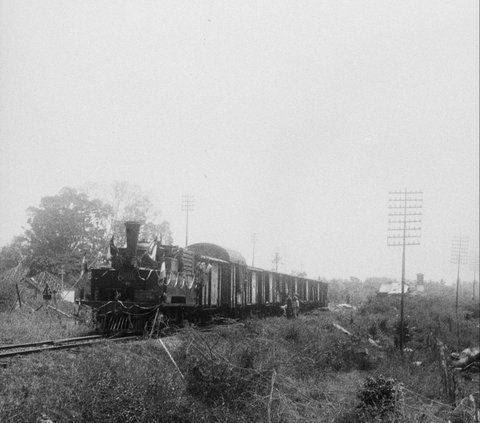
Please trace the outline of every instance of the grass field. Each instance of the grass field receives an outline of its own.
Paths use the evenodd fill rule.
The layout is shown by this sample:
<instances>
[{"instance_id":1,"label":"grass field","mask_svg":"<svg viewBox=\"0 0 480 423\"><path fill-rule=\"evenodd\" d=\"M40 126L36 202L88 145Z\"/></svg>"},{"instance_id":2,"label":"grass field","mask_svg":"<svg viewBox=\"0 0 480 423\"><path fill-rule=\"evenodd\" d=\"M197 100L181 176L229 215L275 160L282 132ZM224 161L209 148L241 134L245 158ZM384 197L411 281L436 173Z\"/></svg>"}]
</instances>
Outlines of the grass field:
<instances>
[{"instance_id":1,"label":"grass field","mask_svg":"<svg viewBox=\"0 0 480 423\"><path fill-rule=\"evenodd\" d=\"M449 290L433 287L425 296L407 298L405 312L408 330L407 349L402 356L394 344L398 333L398 299L372 297L356 310L316 311L291 321L284 318L252 319L232 325L218 326L205 333L188 327L174 337L162 338L173 362L160 342L154 339L124 344L103 345L76 351L45 352L41 354L11 359L0 369L0 422L34 422L43 414L55 422L335 422L452 422L474 422L474 405L470 398L471 393L478 399L479 382L478 374L459 373L451 376L455 378L455 403L450 404L440 363L437 340L445 344L449 352L479 344L479 317L466 319L465 314L478 312L478 306L462 296L459 311L461 318L457 339L454 302ZM18 311L0 316L1 343L80 335L90 330L89 325L74 325L51 313L38 314Z\"/></svg>"}]
</instances>

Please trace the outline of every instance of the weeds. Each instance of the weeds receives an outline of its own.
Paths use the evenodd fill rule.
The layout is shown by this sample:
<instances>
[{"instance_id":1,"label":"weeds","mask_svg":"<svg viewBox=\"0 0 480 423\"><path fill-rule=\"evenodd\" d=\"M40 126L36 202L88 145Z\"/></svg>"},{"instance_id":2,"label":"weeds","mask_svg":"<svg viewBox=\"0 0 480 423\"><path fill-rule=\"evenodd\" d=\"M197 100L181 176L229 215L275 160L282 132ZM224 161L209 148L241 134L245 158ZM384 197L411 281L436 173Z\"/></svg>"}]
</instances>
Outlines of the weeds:
<instances>
[{"instance_id":1,"label":"weeds","mask_svg":"<svg viewBox=\"0 0 480 423\"><path fill-rule=\"evenodd\" d=\"M364 384L363 388L358 394L359 403L355 408L362 414L370 415L375 417L379 416L383 416L387 414L393 414L397 405L398 395L401 394L401 390L396 381L392 378L387 378L382 375L376 377L368 376Z\"/></svg>"},{"instance_id":2,"label":"weeds","mask_svg":"<svg viewBox=\"0 0 480 423\"><path fill-rule=\"evenodd\" d=\"M289 422L388 422L405 423L413 421L434 422L447 420L452 412L450 406L444 404L440 372L432 338L439 335L452 349L456 342L455 331L450 332L448 320L450 311L448 303L436 298L409 298L406 304L410 338L407 345L412 351L402 356L394 346L398 316L395 309L396 299L372 299L356 315L326 312L302 316L295 321L282 318L254 319L239 324L216 327L207 333L186 329L174 337L165 339L165 343L185 378L181 378L157 341L146 341L139 343L107 345L77 352L48 352L41 355L11 360L6 368L0 369L0 421L30 422L44 413L55 422L247 422L268 421L272 423ZM30 339L64 337L73 329L61 326L65 323L56 316L17 312L0 324L7 329L1 336L18 340L22 326ZM471 319L462 323L463 345L469 345L478 341L474 330L479 321ZM371 344L370 339L375 339L381 348ZM345 328L346 332L338 329L333 323Z\"/></svg>"},{"instance_id":3,"label":"weeds","mask_svg":"<svg viewBox=\"0 0 480 423\"><path fill-rule=\"evenodd\" d=\"M52 310L42 308L36 312L25 309L19 309L12 313L0 313L0 344L4 344L30 342L41 341L47 339L58 339L84 335L92 331L93 327L85 324L78 324L74 319L61 316Z\"/></svg>"},{"instance_id":4,"label":"weeds","mask_svg":"<svg viewBox=\"0 0 480 423\"><path fill-rule=\"evenodd\" d=\"M177 414L181 415L179 396L183 389L176 375L154 343L148 343L137 349L133 344L127 347L116 345L99 347L78 355L64 352L46 353L34 356L28 360L18 359L10 366L3 371L0 388L0 421L28 422L33 421L42 413L59 422L68 421L91 422L139 422L154 421L161 415L173 421Z\"/></svg>"}]
</instances>

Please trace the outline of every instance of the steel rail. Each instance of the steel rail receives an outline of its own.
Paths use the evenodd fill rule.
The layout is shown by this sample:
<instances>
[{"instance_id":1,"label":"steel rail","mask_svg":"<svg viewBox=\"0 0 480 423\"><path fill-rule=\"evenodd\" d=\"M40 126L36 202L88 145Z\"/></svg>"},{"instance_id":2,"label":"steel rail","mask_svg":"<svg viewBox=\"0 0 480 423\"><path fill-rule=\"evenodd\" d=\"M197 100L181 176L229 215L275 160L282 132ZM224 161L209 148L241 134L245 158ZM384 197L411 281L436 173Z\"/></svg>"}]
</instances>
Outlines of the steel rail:
<instances>
[{"instance_id":1,"label":"steel rail","mask_svg":"<svg viewBox=\"0 0 480 423\"><path fill-rule=\"evenodd\" d=\"M138 339L138 336L133 336L113 338L107 338L100 336L93 336L89 337L83 337L66 339L54 341L40 342L38 343L24 344L23 348L28 348L26 349L20 349L19 345L23 344L16 344L18 349L19 350L0 353L0 359L11 357L18 355L25 355L44 351L68 349L72 348L89 346L94 344L103 343L109 341L115 342L120 341L127 341L135 339ZM80 342L83 338L84 342ZM32 344L36 344L32 348ZM72 343L72 340L77 341Z\"/></svg>"},{"instance_id":2,"label":"steel rail","mask_svg":"<svg viewBox=\"0 0 480 423\"><path fill-rule=\"evenodd\" d=\"M0 351L12 349L16 349L32 347L43 345L51 345L68 342L93 339L102 338L102 335L91 335L91 336L67 338L56 340L51 340L41 341L29 343L14 344L0 345Z\"/></svg>"}]
</instances>

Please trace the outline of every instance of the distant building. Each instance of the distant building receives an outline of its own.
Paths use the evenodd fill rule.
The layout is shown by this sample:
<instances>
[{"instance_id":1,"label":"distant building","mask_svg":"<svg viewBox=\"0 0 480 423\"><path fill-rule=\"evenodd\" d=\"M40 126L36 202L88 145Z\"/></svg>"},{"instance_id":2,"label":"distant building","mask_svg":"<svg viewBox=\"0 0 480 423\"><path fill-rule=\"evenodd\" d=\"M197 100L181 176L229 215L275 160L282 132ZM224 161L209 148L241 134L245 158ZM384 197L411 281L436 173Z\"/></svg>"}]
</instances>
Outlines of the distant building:
<instances>
[{"instance_id":1,"label":"distant building","mask_svg":"<svg viewBox=\"0 0 480 423\"><path fill-rule=\"evenodd\" d=\"M422 292L422 294L425 290L424 281L424 274L422 273L418 273L417 275L417 279L416 292Z\"/></svg>"},{"instance_id":2,"label":"distant building","mask_svg":"<svg viewBox=\"0 0 480 423\"><path fill-rule=\"evenodd\" d=\"M416 281L405 281L404 292L405 293L411 294L415 295L424 292L424 285L423 281L424 276L422 273L418 273ZM401 282L393 282L391 281L382 283L378 291L377 290L377 295L381 296L394 295L401 295Z\"/></svg>"},{"instance_id":3,"label":"distant building","mask_svg":"<svg viewBox=\"0 0 480 423\"><path fill-rule=\"evenodd\" d=\"M386 282L382 283L377 293L377 295L381 296L394 295L400 295L401 293L401 283L399 282ZM405 290L403 291L407 292L409 286L405 286Z\"/></svg>"},{"instance_id":4,"label":"distant building","mask_svg":"<svg viewBox=\"0 0 480 423\"><path fill-rule=\"evenodd\" d=\"M376 294L382 296L393 295L401 295L401 282L386 282L382 284ZM411 293L415 292L415 285L410 282L405 281L404 289L404 293Z\"/></svg>"}]
</instances>

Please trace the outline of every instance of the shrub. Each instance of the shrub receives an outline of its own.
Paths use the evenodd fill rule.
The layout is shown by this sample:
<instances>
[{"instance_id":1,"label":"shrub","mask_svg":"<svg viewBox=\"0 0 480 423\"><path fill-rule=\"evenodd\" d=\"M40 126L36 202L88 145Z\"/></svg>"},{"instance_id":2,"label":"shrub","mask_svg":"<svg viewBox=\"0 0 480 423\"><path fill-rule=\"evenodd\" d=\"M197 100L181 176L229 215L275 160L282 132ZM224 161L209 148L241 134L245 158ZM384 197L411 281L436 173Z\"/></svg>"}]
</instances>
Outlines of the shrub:
<instances>
[{"instance_id":1,"label":"shrub","mask_svg":"<svg viewBox=\"0 0 480 423\"><path fill-rule=\"evenodd\" d=\"M257 353L255 343L251 344L243 338L243 343L238 342L234 339L225 339L213 336L199 336L193 334L189 349L194 353L187 356L187 369L186 374L187 392L209 406L225 406L234 410L244 410L248 408L252 400L258 395L265 395L268 385L268 371L255 369Z\"/></svg>"},{"instance_id":2,"label":"shrub","mask_svg":"<svg viewBox=\"0 0 480 423\"><path fill-rule=\"evenodd\" d=\"M375 377L370 376L366 378L363 389L358 394L359 403L356 407L357 411L362 415L376 417L383 416L394 413L397 405L398 385L393 378L387 378L381 375Z\"/></svg>"}]
</instances>

